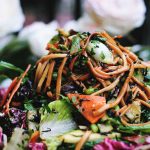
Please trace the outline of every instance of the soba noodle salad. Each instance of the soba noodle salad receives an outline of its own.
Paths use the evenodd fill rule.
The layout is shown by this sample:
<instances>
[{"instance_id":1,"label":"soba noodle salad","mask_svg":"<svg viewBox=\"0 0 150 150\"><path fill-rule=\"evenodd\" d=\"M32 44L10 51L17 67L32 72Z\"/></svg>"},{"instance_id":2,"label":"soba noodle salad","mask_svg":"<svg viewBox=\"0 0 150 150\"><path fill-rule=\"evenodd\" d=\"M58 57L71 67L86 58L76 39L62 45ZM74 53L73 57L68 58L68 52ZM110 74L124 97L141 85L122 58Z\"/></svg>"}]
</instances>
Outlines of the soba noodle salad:
<instances>
[{"instance_id":1,"label":"soba noodle salad","mask_svg":"<svg viewBox=\"0 0 150 150\"><path fill-rule=\"evenodd\" d=\"M34 66L28 65L25 71L11 64L1 61L0 64L0 69L4 76L8 73L12 79L10 86L6 89L1 89L0 110L0 148L7 150L33 149L34 150L60 150L73 149L78 150L82 149L107 150L116 150L150 149L150 63L143 61L126 47L122 46L118 41L120 36L111 37L107 32L97 32L93 33L85 32L77 32L73 30L66 32L62 29L58 29L58 34L53 37L48 43L46 47L48 54L39 59Z\"/></svg>"}]
</instances>

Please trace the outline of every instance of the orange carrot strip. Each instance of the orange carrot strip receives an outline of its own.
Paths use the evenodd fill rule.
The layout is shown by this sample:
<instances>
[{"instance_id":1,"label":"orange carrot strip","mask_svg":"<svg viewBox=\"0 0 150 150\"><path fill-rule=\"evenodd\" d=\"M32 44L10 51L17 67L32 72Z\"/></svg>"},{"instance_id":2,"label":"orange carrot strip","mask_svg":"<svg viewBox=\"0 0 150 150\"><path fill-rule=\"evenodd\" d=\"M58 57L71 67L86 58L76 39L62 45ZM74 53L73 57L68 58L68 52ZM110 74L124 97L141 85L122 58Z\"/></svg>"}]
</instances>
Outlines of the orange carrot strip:
<instances>
[{"instance_id":1,"label":"orange carrot strip","mask_svg":"<svg viewBox=\"0 0 150 150\"><path fill-rule=\"evenodd\" d=\"M33 143L37 142L38 139L40 135L40 132L38 131L34 131L34 132L31 136L30 141L29 139L29 143Z\"/></svg>"},{"instance_id":2,"label":"orange carrot strip","mask_svg":"<svg viewBox=\"0 0 150 150\"><path fill-rule=\"evenodd\" d=\"M56 99L59 99L60 96L61 86L62 75L63 69L67 60L67 57L65 57L62 62L58 70L58 74L56 84Z\"/></svg>"},{"instance_id":3,"label":"orange carrot strip","mask_svg":"<svg viewBox=\"0 0 150 150\"><path fill-rule=\"evenodd\" d=\"M119 116L121 112L122 113L127 107L127 105L124 106L118 110L116 111L116 115Z\"/></svg>"},{"instance_id":4,"label":"orange carrot strip","mask_svg":"<svg viewBox=\"0 0 150 150\"><path fill-rule=\"evenodd\" d=\"M49 66L49 64L47 64L47 65L40 80L38 84L37 89L36 88L37 93L40 93L41 91L42 86L44 81L46 78L48 72Z\"/></svg>"},{"instance_id":5,"label":"orange carrot strip","mask_svg":"<svg viewBox=\"0 0 150 150\"><path fill-rule=\"evenodd\" d=\"M86 131L82 138L80 140L77 144L75 148L75 150L81 150L81 149L84 144L88 139L92 132L90 131Z\"/></svg>"},{"instance_id":6,"label":"orange carrot strip","mask_svg":"<svg viewBox=\"0 0 150 150\"><path fill-rule=\"evenodd\" d=\"M18 79L19 78L15 77L10 85L7 90L7 91L4 96L0 104L0 108L1 107L4 105L7 98L9 94L13 89L16 84L17 84Z\"/></svg>"},{"instance_id":7,"label":"orange carrot strip","mask_svg":"<svg viewBox=\"0 0 150 150\"><path fill-rule=\"evenodd\" d=\"M40 71L42 65L43 64L39 63L36 70L34 82L34 86L36 86L38 78L38 75Z\"/></svg>"},{"instance_id":8,"label":"orange carrot strip","mask_svg":"<svg viewBox=\"0 0 150 150\"><path fill-rule=\"evenodd\" d=\"M49 68L47 78L46 84L44 90L46 93L46 89L51 85L52 77L53 72L55 64L55 61L54 60L50 63Z\"/></svg>"},{"instance_id":9,"label":"orange carrot strip","mask_svg":"<svg viewBox=\"0 0 150 150\"><path fill-rule=\"evenodd\" d=\"M48 61L44 62L41 66L41 68L39 68L39 71L37 75L37 82L41 79L43 72L44 74L44 68L45 70L47 63L48 65Z\"/></svg>"},{"instance_id":10,"label":"orange carrot strip","mask_svg":"<svg viewBox=\"0 0 150 150\"><path fill-rule=\"evenodd\" d=\"M25 71L21 76L17 84L12 91L9 98L7 102L4 106L5 106L5 108L4 112L7 113L9 112L9 106L12 99L14 95L17 91L19 88L24 77L25 77L31 66L32 65L28 65L28 66Z\"/></svg>"},{"instance_id":11,"label":"orange carrot strip","mask_svg":"<svg viewBox=\"0 0 150 150\"><path fill-rule=\"evenodd\" d=\"M74 57L69 65L69 69L72 71L75 63L77 60L79 56L78 55Z\"/></svg>"},{"instance_id":12,"label":"orange carrot strip","mask_svg":"<svg viewBox=\"0 0 150 150\"><path fill-rule=\"evenodd\" d=\"M124 106L126 105L123 97L121 100L121 105Z\"/></svg>"}]
</instances>

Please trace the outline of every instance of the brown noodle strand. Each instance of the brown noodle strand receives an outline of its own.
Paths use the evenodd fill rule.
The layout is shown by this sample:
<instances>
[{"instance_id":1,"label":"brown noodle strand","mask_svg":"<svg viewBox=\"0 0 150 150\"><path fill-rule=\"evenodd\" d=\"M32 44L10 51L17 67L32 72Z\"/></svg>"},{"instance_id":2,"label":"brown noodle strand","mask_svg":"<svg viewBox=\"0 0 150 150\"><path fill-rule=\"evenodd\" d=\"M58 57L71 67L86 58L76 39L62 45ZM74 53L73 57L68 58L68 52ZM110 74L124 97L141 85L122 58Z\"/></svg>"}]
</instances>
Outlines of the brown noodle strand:
<instances>
[{"instance_id":1,"label":"brown noodle strand","mask_svg":"<svg viewBox=\"0 0 150 150\"><path fill-rule=\"evenodd\" d=\"M49 66L49 65L48 63L44 71L40 80L39 81L38 85L37 86L37 91L36 89L37 93L39 93L41 92L41 90L43 83L46 78L48 72Z\"/></svg>"},{"instance_id":2,"label":"brown noodle strand","mask_svg":"<svg viewBox=\"0 0 150 150\"><path fill-rule=\"evenodd\" d=\"M114 102L110 103L108 103L96 111L93 111L94 116L98 116L105 111L109 109L114 107L115 106L119 104L126 91L130 80L134 72L134 68L132 63L131 68L129 74L126 80L125 81L125 82L117 98Z\"/></svg>"},{"instance_id":3,"label":"brown noodle strand","mask_svg":"<svg viewBox=\"0 0 150 150\"><path fill-rule=\"evenodd\" d=\"M91 95L95 96L93 95L98 95L104 92L109 91L116 87L117 84L119 83L120 79L121 76L119 76L113 83L106 87L96 92L91 94Z\"/></svg>"},{"instance_id":4,"label":"brown noodle strand","mask_svg":"<svg viewBox=\"0 0 150 150\"><path fill-rule=\"evenodd\" d=\"M47 91L45 90L49 87L50 87L52 79L52 76L55 64L55 61L54 60L51 62L50 63L48 72L46 84L44 90L45 93Z\"/></svg>"},{"instance_id":5,"label":"brown noodle strand","mask_svg":"<svg viewBox=\"0 0 150 150\"><path fill-rule=\"evenodd\" d=\"M63 58L63 60L58 70L58 74L56 84L56 100L59 99L60 95L61 87L62 75L63 69L67 60L67 57Z\"/></svg>"}]
</instances>

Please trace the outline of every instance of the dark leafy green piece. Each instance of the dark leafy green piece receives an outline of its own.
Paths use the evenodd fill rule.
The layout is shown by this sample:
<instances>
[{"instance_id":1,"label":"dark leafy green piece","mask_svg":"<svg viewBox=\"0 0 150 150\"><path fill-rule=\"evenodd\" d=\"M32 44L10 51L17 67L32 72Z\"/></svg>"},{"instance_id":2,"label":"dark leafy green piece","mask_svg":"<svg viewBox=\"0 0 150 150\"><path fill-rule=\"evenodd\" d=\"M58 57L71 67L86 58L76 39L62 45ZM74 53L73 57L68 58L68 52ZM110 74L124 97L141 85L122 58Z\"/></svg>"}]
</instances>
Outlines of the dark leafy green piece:
<instances>
[{"instance_id":1,"label":"dark leafy green piece","mask_svg":"<svg viewBox=\"0 0 150 150\"><path fill-rule=\"evenodd\" d=\"M79 36L74 36L72 39L72 43L70 51L71 53L75 53L79 51L80 51L80 40L81 40Z\"/></svg>"},{"instance_id":2,"label":"dark leafy green piece","mask_svg":"<svg viewBox=\"0 0 150 150\"><path fill-rule=\"evenodd\" d=\"M0 71L6 70L6 69L15 71L21 73L23 73L23 70L17 67L12 64L2 61L0 61Z\"/></svg>"},{"instance_id":3,"label":"dark leafy green piece","mask_svg":"<svg viewBox=\"0 0 150 150\"><path fill-rule=\"evenodd\" d=\"M141 119L142 122L146 122L150 121L150 109L149 108L142 105Z\"/></svg>"},{"instance_id":4,"label":"dark leafy green piece","mask_svg":"<svg viewBox=\"0 0 150 150\"><path fill-rule=\"evenodd\" d=\"M34 65L38 58L32 54L31 50L30 49L29 45L27 41L20 40L16 37L14 37L5 47L0 50L0 60L2 60L13 64L23 69L23 70L28 66L26 65L30 64Z\"/></svg>"},{"instance_id":5,"label":"dark leafy green piece","mask_svg":"<svg viewBox=\"0 0 150 150\"><path fill-rule=\"evenodd\" d=\"M125 126L127 127L123 126L119 126L118 129L123 132L132 133L136 132L137 130L139 132L150 133L150 125L144 125L142 126Z\"/></svg>"},{"instance_id":6,"label":"dark leafy green piece","mask_svg":"<svg viewBox=\"0 0 150 150\"><path fill-rule=\"evenodd\" d=\"M50 44L54 44L58 42L60 38L60 35L58 34L59 35L55 35L49 42Z\"/></svg>"},{"instance_id":7,"label":"dark leafy green piece","mask_svg":"<svg viewBox=\"0 0 150 150\"><path fill-rule=\"evenodd\" d=\"M23 73L23 70L18 67L17 67L14 65L13 64L2 61L0 61L0 74L4 76L4 75L10 77L11 78L15 78L13 77L18 76L22 73Z\"/></svg>"}]
</instances>

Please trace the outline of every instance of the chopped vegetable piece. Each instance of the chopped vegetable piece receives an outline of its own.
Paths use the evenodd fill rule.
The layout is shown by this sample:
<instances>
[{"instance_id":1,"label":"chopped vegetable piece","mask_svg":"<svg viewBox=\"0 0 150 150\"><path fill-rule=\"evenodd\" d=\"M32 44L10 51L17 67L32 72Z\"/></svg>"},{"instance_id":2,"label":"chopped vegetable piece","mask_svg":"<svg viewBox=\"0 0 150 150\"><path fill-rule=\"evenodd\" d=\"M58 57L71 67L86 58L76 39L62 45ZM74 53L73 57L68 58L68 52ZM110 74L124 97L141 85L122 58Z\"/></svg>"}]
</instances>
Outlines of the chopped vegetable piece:
<instances>
[{"instance_id":1,"label":"chopped vegetable piece","mask_svg":"<svg viewBox=\"0 0 150 150\"><path fill-rule=\"evenodd\" d=\"M49 111L47 112L42 112L42 110L41 109L41 114L40 131L40 137L43 139L48 139L52 137L61 135L72 130L76 128L76 124L73 119L71 114L72 110L69 104L66 102L62 100L59 100L52 102L48 104Z\"/></svg>"},{"instance_id":2,"label":"chopped vegetable piece","mask_svg":"<svg viewBox=\"0 0 150 150\"><path fill-rule=\"evenodd\" d=\"M88 121L92 123L96 123L104 114L104 112L102 115L98 116L95 117L93 114L93 110L96 110L106 104L106 101L104 97L98 96L85 95L73 94L69 94L67 95L68 97L72 102L75 106L80 112Z\"/></svg>"},{"instance_id":3,"label":"chopped vegetable piece","mask_svg":"<svg viewBox=\"0 0 150 150\"><path fill-rule=\"evenodd\" d=\"M40 134L40 132L38 131L34 131L34 132L31 137L29 141L31 143L36 143L38 138L39 138Z\"/></svg>"},{"instance_id":4,"label":"chopped vegetable piece","mask_svg":"<svg viewBox=\"0 0 150 150\"><path fill-rule=\"evenodd\" d=\"M104 44L100 42L95 40L91 40L87 47L88 52L93 56L96 61L102 62L108 64L113 64L114 62L113 54L112 53Z\"/></svg>"}]
</instances>

